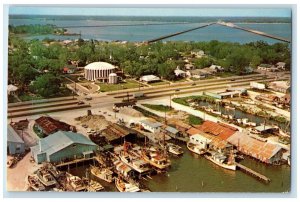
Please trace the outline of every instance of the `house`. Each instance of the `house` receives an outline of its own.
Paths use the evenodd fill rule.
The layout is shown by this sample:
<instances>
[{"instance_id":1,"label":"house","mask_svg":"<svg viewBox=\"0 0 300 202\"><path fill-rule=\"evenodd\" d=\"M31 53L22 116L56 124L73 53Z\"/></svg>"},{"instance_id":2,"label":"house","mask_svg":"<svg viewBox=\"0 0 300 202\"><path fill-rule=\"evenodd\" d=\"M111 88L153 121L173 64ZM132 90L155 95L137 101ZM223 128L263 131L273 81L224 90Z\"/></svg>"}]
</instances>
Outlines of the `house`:
<instances>
[{"instance_id":1,"label":"house","mask_svg":"<svg viewBox=\"0 0 300 202\"><path fill-rule=\"evenodd\" d=\"M278 62L277 64L276 62L276 66L278 69L285 70L286 66L286 63L282 62Z\"/></svg>"},{"instance_id":2,"label":"house","mask_svg":"<svg viewBox=\"0 0 300 202\"><path fill-rule=\"evenodd\" d=\"M274 82L270 82L268 86L269 89L280 92L285 93L289 92L290 88L290 86L288 82L286 81L272 81Z\"/></svg>"},{"instance_id":3,"label":"house","mask_svg":"<svg viewBox=\"0 0 300 202\"><path fill-rule=\"evenodd\" d=\"M153 121L155 120L145 119L147 120L143 120L139 121L140 124L144 129L153 133L159 133L161 129L161 127L163 124L159 122Z\"/></svg>"},{"instance_id":4,"label":"house","mask_svg":"<svg viewBox=\"0 0 300 202\"><path fill-rule=\"evenodd\" d=\"M37 130L45 135L49 135L56 132L60 130L65 131L69 131L73 130L74 132L76 131L75 127L72 126L66 123L59 121L47 116L43 116L35 120L35 126Z\"/></svg>"},{"instance_id":5,"label":"house","mask_svg":"<svg viewBox=\"0 0 300 202\"><path fill-rule=\"evenodd\" d=\"M179 130L178 130L175 128L167 125L163 125L165 126L161 127L162 132L163 132L170 136L174 138L180 136L180 134Z\"/></svg>"},{"instance_id":6,"label":"house","mask_svg":"<svg viewBox=\"0 0 300 202\"><path fill-rule=\"evenodd\" d=\"M63 69L63 73L66 74L72 74L76 71L77 67L72 65L66 65Z\"/></svg>"},{"instance_id":7,"label":"house","mask_svg":"<svg viewBox=\"0 0 300 202\"><path fill-rule=\"evenodd\" d=\"M267 64L259 64L261 65L257 66L257 70L266 71L274 71L278 69L273 65Z\"/></svg>"},{"instance_id":8,"label":"house","mask_svg":"<svg viewBox=\"0 0 300 202\"><path fill-rule=\"evenodd\" d=\"M24 141L23 141L15 130L12 126L8 124L7 129L7 154L13 155L16 154L21 154L25 152L25 145Z\"/></svg>"},{"instance_id":9,"label":"house","mask_svg":"<svg viewBox=\"0 0 300 202\"><path fill-rule=\"evenodd\" d=\"M144 75L146 76L142 76L140 79L140 81L148 83L160 81L160 78L154 75Z\"/></svg>"},{"instance_id":10,"label":"house","mask_svg":"<svg viewBox=\"0 0 300 202\"><path fill-rule=\"evenodd\" d=\"M10 83L7 87L7 94L10 95L16 95L18 91L18 87L11 84Z\"/></svg>"},{"instance_id":11,"label":"house","mask_svg":"<svg viewBox=\"0 0 300 202\"><path fill-rule=\"evenodd\" d=\"M285 150L281 147L278 145L272 143L260 141L260 140L252 138L253 137L249 136L247 132L243 131L244 132L237 132L235 133L226 140L237 148L237 150L246 155L248 155L256 159L268 164L272 164L280 161Z\"/></svg>"},{"instance_id":12,"label":"house","mask_svg":"<svg viewBox=\"0 0 300 202\"><path fill-rule=\"evenodd\" d=\"M178 68L174 70L174 74L178 77L186 77L186 72L182 70L181 70Z\"/></svg>"},{"instance_id":13,"label":"house","mask_svg":"<svg viewBox=\"0 0 300 202\"><path fill-rule=\"evenodd\" d=\"M190 136L189 142L193 143L194 144L199 145L201 149L208 149L210 145L211 141L211 140L199 134L195 134L195 135Z\"/></svg>"},{"instance_id":14,"label":"house","mask_svg":"<svg viewBox=\"0 0 300 202\"><path fill-rule=\"evenodd\" d=\"M188 77L199 78L205 78L213 73L210 73L212 72L202 69L195 69L193 70L188 70L186 73L186 74Z\"/></svg>"},{"instance_id":15,"label":"house","mask_svg":"<svg viewBox=\"0 0 300 202\"><path fill-rule=\"evenodd\" d=\"M212 64L209 68L217 72L225 71L224 70L224 68L220 66L216 65L214 65Z\"/></svg>"},{"instance_id":16,"label":"house","mask_svg":"<svg viewBox=\"0 0 300 202\"><path fill-rule=\"evenodd\" d=\"M48 162L55 163L63 161L76 159L79 158L90 158L98 148L98 146L85 136L79 133L69 132L63 131L59 131L45 138L40 139L37 145L30 148L31 149L31 153L36 163L41 164L39 163Z\"/></svg>"}]
</instances>

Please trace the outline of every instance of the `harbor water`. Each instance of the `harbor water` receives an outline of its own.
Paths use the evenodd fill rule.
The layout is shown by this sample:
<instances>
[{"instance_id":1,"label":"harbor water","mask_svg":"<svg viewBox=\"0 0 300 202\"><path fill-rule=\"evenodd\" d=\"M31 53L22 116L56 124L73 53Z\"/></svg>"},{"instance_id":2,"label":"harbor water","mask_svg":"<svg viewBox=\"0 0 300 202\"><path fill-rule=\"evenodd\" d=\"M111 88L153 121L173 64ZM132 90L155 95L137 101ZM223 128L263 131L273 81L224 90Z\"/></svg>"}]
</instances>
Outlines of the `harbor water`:
<instances>
[{"instance_id":1,"label":"harbor water","mask_svg":"<svg viewBox=\"0 0 300 202\"><path fill-rule=\"evenodd\" d=\"M172 166L167 173L159 174L150 176L153 179L142 180L142 183L148 187L153 192L288 192L290 189L291 178L290 173L291 169L288 165L272 166L261 163L256 160L247 157L242 161L240 163L266 176L271 179L271 182L267 184L239 170L235 171L227 170L218 166L204 158L189 151L184 144L180 144L185 152L182 157L171 157ZM70 169L70 173L81 176L85 176L85 170L87 166ZM114 183L109 184L99 180L100 183L104 186L106 191L117 191L115 187Z\"/></svg>"}]
</instances>

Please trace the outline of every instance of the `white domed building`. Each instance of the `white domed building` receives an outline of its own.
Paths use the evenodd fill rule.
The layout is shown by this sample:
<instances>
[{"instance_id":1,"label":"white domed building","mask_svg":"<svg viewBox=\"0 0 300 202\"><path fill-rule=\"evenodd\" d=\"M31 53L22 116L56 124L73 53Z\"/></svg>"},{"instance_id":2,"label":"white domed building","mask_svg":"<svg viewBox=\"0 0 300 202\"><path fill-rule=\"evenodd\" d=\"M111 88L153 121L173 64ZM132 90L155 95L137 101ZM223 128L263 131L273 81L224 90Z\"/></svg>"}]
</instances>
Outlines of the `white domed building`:
<instances>
[{"instance_id":1,"label":"white domed building","mask_svg":"<svg viewBox=\"0 0 300 202\"><path fill-rule=\"evenodd\" d=\"M98 80L102 82L107 82L110 74L115 72L116 68L116 67L111 64L104 62L94 62L89 64L84 67L84 71L85 79L92 81L94 81Z\"/></svg>"}]
</instances>

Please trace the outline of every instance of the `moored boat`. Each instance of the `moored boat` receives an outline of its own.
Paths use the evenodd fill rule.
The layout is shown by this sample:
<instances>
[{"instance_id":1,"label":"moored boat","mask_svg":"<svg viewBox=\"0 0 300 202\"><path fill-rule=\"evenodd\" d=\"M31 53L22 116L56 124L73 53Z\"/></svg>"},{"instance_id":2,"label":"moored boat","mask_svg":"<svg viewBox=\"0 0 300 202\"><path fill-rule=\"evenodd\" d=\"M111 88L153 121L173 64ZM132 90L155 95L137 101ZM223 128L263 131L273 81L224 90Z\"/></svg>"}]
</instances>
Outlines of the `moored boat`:
<instances>
[{"instance_id":1,"label":"moored boat","mask_svg":"<svg viewBox=\"0 0 300 202\"><path fill-rule=\"evenodd\" d=\"M71 174L67 172L66 175L66 181L69 186L70 187L72 191L80 192L81 191L86 191L86 187L83 180L79 177L78 176L74 176Z\"/></svg>"},{"instance_id":2,"label":"moored boat","mask_svg":"<svg viewBox=\"0 0 300 202\"><path fill-rule=\"evenodd\" d=\"M45 190L45 186L41 183L36 175L28 175L27 178L27 180L29 187L36 191L43 191Z\"/></svg>"},{"instance_id":3,"label":"moored boat","mask_svg":"<svg viewBox=\"0 0 300 202\"><path fill-rule=\"evenodd\" d=\"M55 179L50 173L47 169L43 168L42 168L38 170L37 170L36 174L39 179L46 187L53 186L57 184L57 181Z\"/></svg>"},{"instance_id":4,"label":"moored boat","mask_svg":"<svg viewBox=\"0 0 300 202\"><path fill-rule=\"evenodd\" d=\"M236 165L233 158L235 157L231 157L231 155L228 157L220 153L216 152L209 152L209 154L205 154L204 157L217 165L226 169L231 170L236 170Z\"/></svg>"},{"instance_id":5,"label":"moored boat","mask_svg":"<svg viewBox=\"0 0 300 202\"><path fill-rule=\"evenodd\" d=\"M184 153L181 147L175 144L171 143L166 143L164 147L164 144L160 142L161 143L159 143L161 147L166 148L166 150L170 153L178 156Z\"/></svg>"},{"instance_id":6,"label":"moored boat","mask_svg":"<svg viewBox=\"0 0 300 202\"><path fill-rule=\"evenodd\" d=\"M197 154L202 155L206 153L206 149L203 148L196 144L189 142L187 142L187 148L192 152Z\"/></svg>"},{"instance_id":7,"label":"moored boat","mask_svg":"<svg viewBox=\"0 0 300 202\"><path fill-rule=\"evenodd\" d=\"M119 192L139 192L141 191L138 186L135 185L131 183L127 183L124 181L118 178L115 181L116 188L117 188Z\"/></svg>"},{"instance_id":8,"label":"moored boat","mask_svg":"<svg viewBox=\"0 0 300 202\"><path fill-rule=\"evenodd\" d=\"M106 168L99 168L95 166L91 166L91 174L102 180L103 180L109 183L113 182L113 173L110 169Z\"/></svg>"},{"instance_id":9,"label":"moored boat","mask_svg":"<svg viewBox=\"0 0 300 202\"><path fill-rule=\"evenodd\" d=\"M167 157L167 156L163 154L159 151L151 151L144 149L141 152L141 156L145 161L149 163L153 166L157 168L162 170L168 168L170 165L171 167L171 162Z\"/></svg>"},{"instance_id":10,"label":"moored boat","mask_svg":"<svg viewBox=\"0 0 300 202\"><path fill-rule=\"evenodd\" d=\"M93 180L89 181L87 188L87 191L90 192L96 192L104 190L104 188L100 183Z\"/></svg>"},{"instance_id":11,"label":"moored boat","mask_svg":"<svg viewBox=\"0 0 300 202\"><path fill-rule=\"evenodd\" d=\"M57 179L58 178L62 175L62 172L58 170L57 169L54 165L50 164L49 163L46 167L49 172Z\"/></svg>"}]
</instances>

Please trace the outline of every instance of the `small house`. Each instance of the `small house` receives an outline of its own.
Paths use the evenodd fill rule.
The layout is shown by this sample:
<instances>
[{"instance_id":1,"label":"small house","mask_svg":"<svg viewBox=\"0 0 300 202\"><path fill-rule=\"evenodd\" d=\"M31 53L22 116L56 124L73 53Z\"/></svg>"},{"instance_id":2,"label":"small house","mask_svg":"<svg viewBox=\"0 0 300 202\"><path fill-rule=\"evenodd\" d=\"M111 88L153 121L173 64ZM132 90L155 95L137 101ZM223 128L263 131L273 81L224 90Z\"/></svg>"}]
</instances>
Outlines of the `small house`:
<instances>
[{"instance_id":1,"label":"small house","mask_svg":"<svg viewBox=\"0 0 300 202\"><path fill-rule=\"evenodd\" d=\"M7 154L13 155L16 154L21 154L25 152L25 144L24 142L15 130L11 125L8 125L7 128Z\"/></svg>"},{"instance_id":2,"label":"small house","mask_svg":"<svg viewBox=\"0 0 300 202\"><path fill-rule=\"evenodd\" d=\"M159 133L161 129L161 127L163 124L159 122L153 121L155 120L145 119L147 120L142 120L141 119L140 124L144 129L153 133Z\"/></svg>"}]
</instances>

